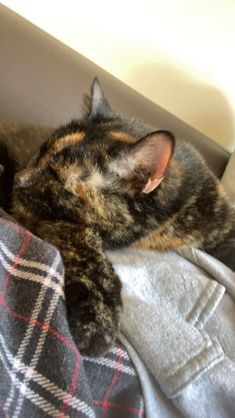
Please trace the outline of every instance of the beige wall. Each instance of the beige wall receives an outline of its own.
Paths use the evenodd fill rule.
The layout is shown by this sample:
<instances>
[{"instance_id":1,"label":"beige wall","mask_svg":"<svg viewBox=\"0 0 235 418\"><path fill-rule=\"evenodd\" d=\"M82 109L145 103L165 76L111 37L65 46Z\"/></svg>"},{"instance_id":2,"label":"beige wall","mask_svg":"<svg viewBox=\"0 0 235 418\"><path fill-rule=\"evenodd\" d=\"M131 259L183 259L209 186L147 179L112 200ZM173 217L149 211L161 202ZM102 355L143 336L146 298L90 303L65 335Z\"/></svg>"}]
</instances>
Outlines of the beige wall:
<instances>
[{"instance_id":1,"label":"beige wall","mask_svg":"<svg viewBox=\"0 0 235 418\"><path fill-rule=\"evenodd\" d=\"M235 0L120 0L116 1L106 0L93 1L51 0L4 0L3 3L62 41L72 47L134 88L183 120L231 150L235 147Z\"/></svg>"}]
</instances>

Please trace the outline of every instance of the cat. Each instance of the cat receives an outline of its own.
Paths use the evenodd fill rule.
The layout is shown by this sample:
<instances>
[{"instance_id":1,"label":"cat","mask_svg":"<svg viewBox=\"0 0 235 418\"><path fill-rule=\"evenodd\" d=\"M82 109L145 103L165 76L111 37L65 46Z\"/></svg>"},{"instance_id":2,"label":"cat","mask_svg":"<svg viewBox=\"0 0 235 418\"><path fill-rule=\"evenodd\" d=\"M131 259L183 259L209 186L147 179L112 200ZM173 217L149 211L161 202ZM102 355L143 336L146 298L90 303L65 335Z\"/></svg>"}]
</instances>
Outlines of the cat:
<instances>
[{"instance_id":1,"label":"cat","mask_svg":"<svg viewBox=\"0 0 235 418\"><path fill-rule=\"evenodd\" d=\"M131 245L139 248L166 251L192 246L199 248L230 262L227 252L234 243L235 212L229 203L219 182L209 169L201 156L192 146L177 139L167 130L156 130L133 119L127 119L115 114L104 94L99 81L94 79L84 115L80 120L74 120L54 131L35 154L25 169L19 171L15 176L10 210L13 217L38 236L59 248L65 267L65 292L70 329L81 353L88 356L99 356L112 346L119 328L122 306L120 281L106 255L106 250Z\"/></svg>"},{"instance_id":2,"label":"cat","mask_svg":"<svg viewBox=\"0 0 235 418\"><path fill-rule=\"evenodd\" d=\"M0 126L0 207L3 207L7 211L9 210L11 201L11 195L14 179L14 174L19 171L25 168L33 156L37 152L39 147L53 131L53 128L48 128L25 124L1 123Z\"/></svg>"}]
</instances>

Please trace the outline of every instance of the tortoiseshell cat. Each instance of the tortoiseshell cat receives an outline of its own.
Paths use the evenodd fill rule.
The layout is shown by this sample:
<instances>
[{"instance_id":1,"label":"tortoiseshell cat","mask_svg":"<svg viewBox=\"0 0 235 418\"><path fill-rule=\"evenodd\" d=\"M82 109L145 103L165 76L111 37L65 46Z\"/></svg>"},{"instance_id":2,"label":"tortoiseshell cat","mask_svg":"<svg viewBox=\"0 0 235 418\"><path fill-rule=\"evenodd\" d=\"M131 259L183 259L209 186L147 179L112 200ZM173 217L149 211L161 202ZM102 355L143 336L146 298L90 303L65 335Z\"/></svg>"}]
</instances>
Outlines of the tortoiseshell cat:
<instances>
[{"instance_id":1,"label":"tortoiseshell cat","mask_svg":"<svg viewBox=\"0 0 235 418\"><path fill-rule=\"evenodd\" d=\"M232 260L226 252L232 246L234 238L235 214L225 197L222 188L201 157L190 145L174 139L173 135L167 131L156 131L133 120L125 119L114 113L104 95L97 79L94 79L87 114L80 120L76 120L56 130L42 146L25 170L21 171L16 175L11 212L14 217L41 238L55 245L60 249L65 266L66 276L66 284L65 289L70 327L78 346L82 353L93 356L101 354L113 344L119 325L122 304L120 281L106 255L105 250L131 244L137 247L162 251L190 246L201 248L227 262Z\"/></svg>"}]
</instances>

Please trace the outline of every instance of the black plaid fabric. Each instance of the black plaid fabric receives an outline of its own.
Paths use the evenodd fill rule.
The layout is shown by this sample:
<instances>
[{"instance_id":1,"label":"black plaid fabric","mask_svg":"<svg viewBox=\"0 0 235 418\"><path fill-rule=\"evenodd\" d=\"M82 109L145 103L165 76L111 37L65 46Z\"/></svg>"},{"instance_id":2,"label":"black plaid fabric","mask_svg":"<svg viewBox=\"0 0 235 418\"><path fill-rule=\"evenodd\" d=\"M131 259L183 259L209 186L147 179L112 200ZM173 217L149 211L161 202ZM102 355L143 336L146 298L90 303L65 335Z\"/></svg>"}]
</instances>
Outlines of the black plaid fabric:
<instances>
[{"instance_id":1,"label":"black plaid fabric","mask_svg":"<svg viewBox=\"0 0 235 418\"><path fill-rule=\"evenodd\" d=\"M1 212L0 223L0 417L22 417L26 418L49 417L88 417L115 418L144 417L143 400L138 378L125 348L119 343L103 357L95 359L82 358L72 339L67 323L63 287L64 281L62 261L58 250L35 237L28 231L22 228Z\"/></svg>"}]
</instances>

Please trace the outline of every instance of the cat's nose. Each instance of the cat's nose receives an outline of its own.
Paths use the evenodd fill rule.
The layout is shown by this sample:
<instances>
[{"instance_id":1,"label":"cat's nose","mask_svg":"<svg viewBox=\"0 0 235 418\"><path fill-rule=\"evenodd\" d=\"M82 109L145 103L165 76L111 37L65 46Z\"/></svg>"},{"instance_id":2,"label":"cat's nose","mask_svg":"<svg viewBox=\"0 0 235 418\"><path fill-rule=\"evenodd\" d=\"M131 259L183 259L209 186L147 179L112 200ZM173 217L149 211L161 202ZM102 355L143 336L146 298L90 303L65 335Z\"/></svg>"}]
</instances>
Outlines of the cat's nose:
<instances>
[{"instance_id":1,"label":"cat's nose","mask_svg":"<svg viewBox=\"0 0 235 418\"><path fill-rule=\"evenodd\" d=\"M15 174L14 181L14 185L16 188L20 188L30 186L28 185L32 184L34 178L33 171L30 169L26 169L24 170L19 172Z\"/></svg>"},{"instance_id":2,"label":"cat's nose","mask_svg":"<svg viewBox=\"0 0 235 418\"><path fill-rule=\"evenodd\" d=\"M17 173L14 177L14 186L17 187L22 187L23 183L24 183L22 177L23 176L19 173Z\"/></svg>"}]
</instances>

